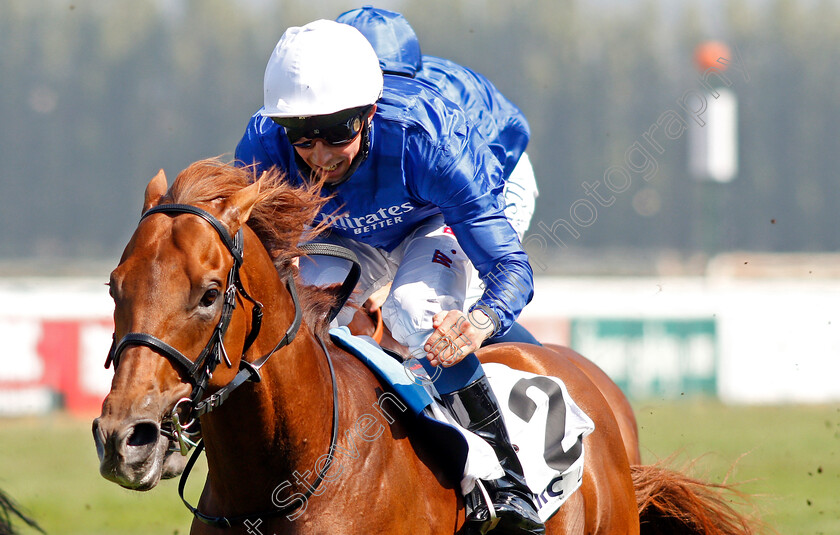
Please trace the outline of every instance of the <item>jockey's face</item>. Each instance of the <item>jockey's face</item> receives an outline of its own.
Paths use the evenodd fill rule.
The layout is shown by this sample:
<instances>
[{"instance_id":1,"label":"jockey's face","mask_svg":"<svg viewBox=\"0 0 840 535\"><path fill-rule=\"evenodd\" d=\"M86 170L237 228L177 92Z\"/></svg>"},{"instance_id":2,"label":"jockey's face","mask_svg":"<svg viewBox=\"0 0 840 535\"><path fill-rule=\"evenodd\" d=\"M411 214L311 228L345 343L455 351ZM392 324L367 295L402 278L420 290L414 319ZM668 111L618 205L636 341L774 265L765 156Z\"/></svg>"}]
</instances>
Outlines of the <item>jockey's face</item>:
<instances>
[{"instance_id":1,"label":"jockey's face","mask_svg":"<svg viewBox=\"0 0 840 535\"><path fill-rule=\"evenodd\" d=\"M336 183L347 173L353 160L360 150L361 140L362 135L357 135L351 142L344 145L331 145L322 139L317 138L313 140L311 148L294 147L297 153L312 170L316 175L322 177L326 184Z\"/></svg>"},{"instance_id":2,"label":"jockey's face","mask_svg":"<svg viewBox=\"0 0 840 535\"><path fill-rule=\"evenodd\" d=\"M359 129L355 136L348 142L329 143L319 136L310 138L304 137L295 139L293 145L296 152L312 170L315 175L323 178L326 184L330 184L340 182L348 171L354 159L358 155L361 145L361 133L363 129ZM361 120L367 122L374 113L377 106L373 105L366 115Z\"/></svg>"}]
</instances>

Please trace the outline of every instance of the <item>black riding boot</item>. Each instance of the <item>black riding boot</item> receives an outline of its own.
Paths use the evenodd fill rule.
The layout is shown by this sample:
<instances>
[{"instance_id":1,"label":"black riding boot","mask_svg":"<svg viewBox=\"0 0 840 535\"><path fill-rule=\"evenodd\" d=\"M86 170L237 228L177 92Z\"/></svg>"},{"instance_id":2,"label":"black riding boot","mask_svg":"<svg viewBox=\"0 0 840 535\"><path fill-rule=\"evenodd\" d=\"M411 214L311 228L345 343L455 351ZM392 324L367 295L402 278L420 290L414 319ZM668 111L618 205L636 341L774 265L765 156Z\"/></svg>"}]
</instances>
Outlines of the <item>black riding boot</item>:
<instances>
[{"instance_id":1,"label":"black riding boot","mask_svg":"<svg viewBox=\"0 0 840 535\"><path fill-rule=\"evenodd\" d=\"M504 471L505 475L500 479L484 482L493 503L499 523L492 531L513 535L524 535L545 534L545 527L539 518L534 503L534 498L524 479L523 470L508 436L497 400L491 389L487 377L483 377L460 390L442 396L444 403L461 425L489 443L495 452ZM490 521L489 510L483 504L466 519L473 532L483 533Z\"/></svg>"}]
</instances>

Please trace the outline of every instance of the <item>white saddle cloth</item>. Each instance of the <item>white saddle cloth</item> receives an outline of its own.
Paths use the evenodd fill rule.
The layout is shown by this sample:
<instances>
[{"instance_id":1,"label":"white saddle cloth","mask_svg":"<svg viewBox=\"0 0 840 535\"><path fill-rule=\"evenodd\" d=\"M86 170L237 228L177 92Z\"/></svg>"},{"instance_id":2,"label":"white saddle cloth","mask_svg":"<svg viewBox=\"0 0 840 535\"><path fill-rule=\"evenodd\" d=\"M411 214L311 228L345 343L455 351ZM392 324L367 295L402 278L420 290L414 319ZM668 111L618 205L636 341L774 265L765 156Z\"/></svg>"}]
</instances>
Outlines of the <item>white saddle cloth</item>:
<instances>
[{"instance_id":1,"label":"white saddle cloth","mask_svg":"<svg viewBox=\"0 0 840 535\"><path fill-rule=\"evenodd\" d=\"M580 487L583 475L584 457L583 438L595 430L594 423L573 401L562 381L558 378L541 376L513 369L501 364L484 364L484 369L501 408L511 441L518 449L518 454L528 486L536 497L539 516L544 521L551 517L572 493ZM476 479L492 480L503 476L503 471L493 450L484 440L460 426L442 405L433 390L426 388L436 403L427 409L435 419L449 423L463 434L470 446L461 485L464 496L473 490Z\"/></svg>"}]
</instances>

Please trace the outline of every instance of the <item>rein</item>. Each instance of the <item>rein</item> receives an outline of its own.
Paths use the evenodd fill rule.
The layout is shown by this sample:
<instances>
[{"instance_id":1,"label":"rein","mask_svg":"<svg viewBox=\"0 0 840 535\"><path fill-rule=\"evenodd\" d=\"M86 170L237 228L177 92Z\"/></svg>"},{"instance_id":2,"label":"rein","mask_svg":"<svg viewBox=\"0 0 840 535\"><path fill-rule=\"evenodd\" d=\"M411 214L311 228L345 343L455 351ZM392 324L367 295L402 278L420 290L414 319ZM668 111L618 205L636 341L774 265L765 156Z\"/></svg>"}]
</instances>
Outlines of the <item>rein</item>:
<instances>
[{"instance_id":1,"label":"rein","mask_svg":"<svg viewBox=\"0 0 840 535\"><path fill-rule=\"evenodd\" d=\"M209 525L219 528L229 528L236 525L245 524L247 521L290 514L303 506L319 487L331 465L337 443L339 414L338 390L336 386L336 378L333 363L327 348L322 339L316 336L328 362L332 382L333 400L333 421L328 459L325 465L311 485L306 485L306 490L300 499L296 499L286 506L258 513L251 513L230 517L209 515L202 513L188 502L184 495L186 483L189 475L204 448L203 440L199 442L187 463L180 477L178 488L179 495L185 505L196 518Z\"/></svg>"},{"instance_id":2,"label":"rein","mask_svg":"<svg viewBox=\"0 0 840 535\"><path fill-rule=\"evenodd\" d=\"M185 370L193 389L190 397L176 403L169 420L162 422L161 434L179 442L181 454L186 455L188 447L196 447L181 476L179 484L179 497L196 518L210 525L221 528L242 524L248 520L283 515L297 510L303 503L297 500L290 505L265 512L248 514L231 517L206 515L187 502L184 493L187 478L204 447L203 439L196 444L191 441L186 430L201 416L210 412L222 405L234 390L246 382L261 382L260 370L272 355L294 339L302 323L302 311L293 278L289 274L285 282L295 309L294 321L272 350L253 362L245 362L244 355L258 336L262 323L263 305L249 295L240 279L239 270L243 262L243 232L241 227L233 238L218 219L206 211L194 206L181 204L164 204L151 208L142 215L141 221L152 214L161 213L174 215L189 214L201 217L213 227L231 254L234 261L228 276L221 317L205 347L194 362L178 350L152 334L131 332L123 336L118 343L115 337L105 363L106 369L113 362L116 371L122 351L129 345L143 345L155 350ZM223 358L231 366L223 341L235 308L237 293L252 303L252 328L246 339L240 361L240 370L231 382L206 398L201 399L216 368ZM337 442L339 414L337 385L332 359L323 340L315 334L327 360L331 377L333 396L333 420L328 461L303 496L306 500L316 491L330 467ZM301 247L313 254L332 254L350 260L354 265L340 291L340 302L330 311L329 320L333 320L359 278L359 265L353 253L333 246L316 245ZM196 417L185 425L181 424L177 411L179 404L189 402L190 409ZM174 430L164 430L163 426L171 421Z\"/></svg>"},{"instance_id":3,"label":"rein","mask_svg":"<svg viewBox=\"0 0 840 535\"><path fill-rule=\"evenodd\" d=\"M190 205L178 204L167 204L154 207L144 213L140 221L156 213L175 214L190 214L198 216L211 224L231 254L234 261L228 275L221 316L210 338L201 353L194 362L178 350L152 334L129 332L118 343L115 338L105 363L107 369L113 361L116 370L122 352L128 345L143 345L154 349L182 367L186 372L193 389L189 399L191 406L196 407L204 393L215 369L223 358L231 366L223 341L235 308L237 292L253 304L252 313L252 329L247 338L243 350L243 355L255 341L261 328L263 305L251 297L245 289L238 274L243 261L243 233L241 228L232 239L219 220L202 209ZM294 336L301 323L301 315L295 295L296 319L274 351L289 343ZM290 278L285 282L291 293L294 285ZM211 406L205 413L215 407Z\"/></svg>"}]
</instances>

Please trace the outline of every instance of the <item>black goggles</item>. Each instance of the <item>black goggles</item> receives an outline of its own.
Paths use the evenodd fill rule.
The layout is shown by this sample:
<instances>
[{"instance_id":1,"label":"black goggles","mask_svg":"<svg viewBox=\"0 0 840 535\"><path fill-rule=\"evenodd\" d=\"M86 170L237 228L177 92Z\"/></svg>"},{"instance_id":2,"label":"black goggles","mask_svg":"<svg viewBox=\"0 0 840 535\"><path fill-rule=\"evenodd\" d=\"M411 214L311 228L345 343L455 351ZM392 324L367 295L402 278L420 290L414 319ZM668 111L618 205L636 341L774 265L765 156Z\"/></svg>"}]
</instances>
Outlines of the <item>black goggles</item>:
<instances>
[{"instance_id":1,"label":"black goggles","mask_svg":"<svg viewBox=\"0 0 840 535\"><path fill-rule=\"evenodd\" d=\"M321 118L314 125L309 119L290 126L290 120L286 118L271 118L275 123L284 127L287 137L293 146L301 148L311 148L316 139L321 139L331 146L339 146L347 144L353 141L362 129L365 117L372 107L368 106L361 110L354 110L353 114L348 117L339 119L331 124Z\"/></svg>"}]
</instances>

